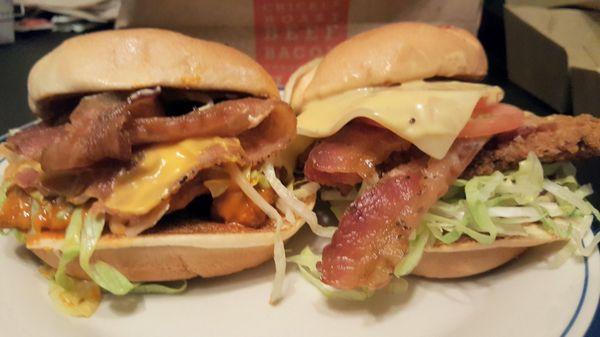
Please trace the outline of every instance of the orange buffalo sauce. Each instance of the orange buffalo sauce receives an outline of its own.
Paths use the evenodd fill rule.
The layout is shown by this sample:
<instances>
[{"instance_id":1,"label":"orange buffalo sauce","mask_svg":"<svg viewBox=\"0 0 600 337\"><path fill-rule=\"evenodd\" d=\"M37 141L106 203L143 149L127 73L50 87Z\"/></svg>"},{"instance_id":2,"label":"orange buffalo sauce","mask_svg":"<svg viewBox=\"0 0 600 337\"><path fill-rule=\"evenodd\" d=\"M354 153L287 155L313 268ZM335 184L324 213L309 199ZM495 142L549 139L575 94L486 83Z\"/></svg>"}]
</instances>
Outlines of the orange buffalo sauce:
<instances>
[{"instance_id":1,"label":"orange buffalo sauce","mask_svg":"<svg viewBox=\"0 0 600 337\"><path fill-rule=\"evenodd\" d=\"M227 223L234 222L250 227L262 227L266 222L267 218L266 214L245 195L237 185L231 184L225 193L213 200L211 211L213 217L220 219ZM274 204L276 200L276 194L272 188L256 188L260 195L270 204Z\"/></svg>"},{"instance_id":2,"label":"orange buffalo sauce","mask_svg":"<svg viewBox=\"0 0 600 337\"><path fill-rule=\"evenodd\" d=\"M72 207L64 201L57 199L38 201L33 198L20 188L16 187L12 187L7 191L5 201L0 210L0 228L14 228L23 231L28 231L33 228L34 232L39 233L42 229L55 230L64 230L69 224Z\"/></svg>"}]
</instances>

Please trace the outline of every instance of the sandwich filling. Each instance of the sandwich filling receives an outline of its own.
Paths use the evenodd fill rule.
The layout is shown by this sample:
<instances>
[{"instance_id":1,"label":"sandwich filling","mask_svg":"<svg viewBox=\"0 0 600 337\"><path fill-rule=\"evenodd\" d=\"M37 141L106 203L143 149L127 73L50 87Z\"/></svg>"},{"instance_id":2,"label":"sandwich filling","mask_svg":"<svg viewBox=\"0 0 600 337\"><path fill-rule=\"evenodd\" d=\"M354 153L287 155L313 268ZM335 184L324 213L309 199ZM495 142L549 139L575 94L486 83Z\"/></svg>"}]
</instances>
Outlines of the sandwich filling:
<instances>
[{"instance_id":1,"label":"sandwich filling","mask_svg":"<svg viewBox=\"0 0 600 337\"><path fill-rule=\"evenodd\" d=\"M296 133L296 118L289 106L279 100L242 97L238 94L185 92L168 89L155 88L139 90L132 93L110 92L85 96L80 99L68 116L58 116L12 135L2 147L2 154L8 161L0 191L0 228L17 230L26 235L29 244L33 244L49 234L64 236L62 255L55 279L64 288L76 289L74 280L66 276L66 265L79 255L81 267L93 281L104 289L118 295L141 289L167 291L159 286L145 286L131 283L118 271L102 262L91 263L90 258L102 234L110 233L117 236L137 236L154 227L168 214L184 210L201 221L218 222L251 230L263 231L269 227L275 234L275 255L285 262L283 242L279 234L285 221L295 223L300 219L308 219L316 225L316 217L299 199L298 191L315 190L314 183L302 185L294 184L293 177L273 168L267 159L286 147ZM272 299L279 298L280 281ZM200 205L194 200L204 200Z\"/></svg>"},{"instance_id":2,"label":"sandwich filling","mask_svg":"<svg viewBox=\"0 0 600 337\"><path fill-rule=\"evenodd\" d=\"M285 147L295 134L295 119L290 109L282 102L270 99L246 98L224 100L215 104L212 99L204 94L205 101L164 102L160 89L145 89L132 94L104 93L84 97L69 116L69 120L55 125L43 123L9 137L5 149L9 162L4 179L10 186L7 190L8 202L1 213L4 220L0 226L28 231L30 227L39 232L45 229L64 230L70 213L69 209L94 203L106 216L112 232L118 234L136 235L155 225L164 214L183 208L197 196L211 193L205 183L230 180L222 165L233 164L243 168L256 168L269 156ZM24 224L28 214L35 219L35 206L39 203L53 207L42 208L42 213L52 213L56 209L62 209L63 221L30 221L31 227ZM213 214L217 220L231 221L230 207L244 207L247 200L241 198L236 205L215 207ZM265 217L251 216L245 220L237 219L240 224L256 227L266 224ZM184 103L200 105L181 115L173 115L169 109ZM228 194L235 194L236 187L229 188L229 183L226 189L216 197L233 199Z\"/></svg>"},{"instance_id":3,"label":"sandwich filling","mask_svg":"<svg viewBox=\"0 0 600 337\"><path fill-rule=\"evenodd\" d=\"M339 226L331 242L324 250L320 260L295 258L294 262L311 261L317 265L303 264L305 271L318 276L325 286L348 291L364 290L370 292L388 285L393 275L401 276L411 271L425 247L434 243L449 244L468 237L486 245L504 235L526 235L522 224L541 221L546 232L561 238L569 237L576 225L578 234L584 233L591 224L591 214L599 214L584 198L591 192L589 188L578 186L572 174L543 172L541 163L561 162L600 155L600 139L597 132L600 120L587 115L572 117L567 116L537 117L510 105L498 103L502 95L498 88L455 82L417 82L388 88L358 89L304 105L298 124L299 134L316 138L300 157L304 159L300 164L307 178L328 187L321 194L323 199L330 201L339 218ZM515 173L503 175L495 170L507 171L518 168L520 161L522 167ZM324 116L324 122L316 123L318 115ZM561 183L560 179L568 179L571 184Z\"/></svg>"}]
</instances>

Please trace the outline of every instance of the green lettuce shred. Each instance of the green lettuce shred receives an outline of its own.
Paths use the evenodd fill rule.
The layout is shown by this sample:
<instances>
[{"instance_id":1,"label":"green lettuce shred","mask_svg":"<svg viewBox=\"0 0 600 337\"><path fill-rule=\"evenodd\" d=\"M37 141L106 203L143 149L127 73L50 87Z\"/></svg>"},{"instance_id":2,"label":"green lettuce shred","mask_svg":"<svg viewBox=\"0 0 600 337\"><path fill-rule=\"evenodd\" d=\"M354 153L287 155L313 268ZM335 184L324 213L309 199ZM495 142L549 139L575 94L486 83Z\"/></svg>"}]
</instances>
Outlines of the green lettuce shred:
<instances>
[{"instance_id":1,"label":"green lettuce shred","mask_svg":"<svg viewBox=\"0 0 600 337\"><path fill-rule=\"evenodd\" d=\"M519 162L519 168L515 171L505 173L495 172L488 176L478 176L468 180L458 180L444 197L434 205L424 217L422 225L427 228L436 240L449 245L465 235L482 244L492 244L498 236L527 236L534 235L525 226L539 221L546 231L561 238L579 242L589 229L592 222L581 220L590 215L600 219L600 213L585 198L593 192L590 185L579 185L575 177L576 169L571 163L557 163L543 166L534 154L530 153L525 161ZM591 250L580 247L574 253L581 255L587 254ZM597 235L594 242L599 240Z\"/></svg>"},{"instance_id":2,"label":"green lettuce shred","mask_svg":"<svg viewBox=\"0 0 600 337\"><path fill-rule=\"evenodd\" d=\"M94 282L107 291L115 295L121 296L133 292L139 293L172 294L183 292L188 285L185 281L179 286L172 288L165 285L132 283L120 272L117 269L102 261L99 261L93 264L90 261L97 244L105 225L105 219L102 213L91 214L85 216L81 237L79 261L82 268Z\"/></svg>"},{"instance_id":3,"label":"green lettuce shred","mask_svg":"<svg viewBox=\"0 0 600 337\"><path fill-rule=\"evenodd\" d=\"M401 277L409 274L418 264L423 254L425 247L428 242L430 235L430 231L423 229L418 232L414 239L409 242L409 246L408 253L399 264L395 267L394 274L397 277Z\"/></svg>"},{"instance_id":4,"label":"green lettuce shred","mask_svg":"<svg viewBox=\"0 0 600 337\"><path fill-rule=\"evenodd\" d=\"M135 288L135 285L128 280L124 275L114 268L102 261L91 264L90 260L103 230L105 223L104 215L101 212L96 214L88 214L85 218L81 238L81 244L80 249L79 262L82 268L94 282L107 291L116 295L125 295Z\"/></svg>"},{"instance_id":5,"label":"green lettuce shred","mask_svg":"<svg viewBox=\"0 0 600 337\"><path fill-rule=\"evenodd\" d=\"M187 288L187 281L183 280L184 281L177 282L172 286L165 285L161 284L151 284L153 283L143 284L144 283L137 285L133 290L132 288L131 293L142 294L162 294L171 295L178 294L184 292Z\"/></svg>"},{"instance_id":6,"label":"green lettuce shred","mask_svg":"<svg viewBox=\"0 0 600 337\"><path fill-rule=\"evenodd\" d=\"M80 207L74 210L68 226L66 230L65 239L61 248L62 253L57 270L54 277L57 284L67 290L73 289L75 286L75 280L66 274L66 266L79 255L81 238L80 237L83 224L83 211Z\"/></svg>"},{"instance_id":7,"label":"green lettuce shred","mask_svg":"<svg viewBox=\"0 0 600 337\"><path fill-rule=\"evenodd\" d=\"M175 294L183 292L187 287L187 282L183 281L179 284L172 287L160 284L154 284L132 283L121 273L117 269L102 261L91 263L91 258L94 252L105 225L104 215L100 213L94 214L87 211L83 207L78 207L73 210L65 235L58 267L51 280L49 293L53 301L59 310L71 316L88 317L92 315L98 307L101 297L100 288L113 294L121 296L129 293L148 294ZM75 279L67 275L66 270L68 264L78 258L82 268L92 281Z\"/></svg>"}]
</instances>

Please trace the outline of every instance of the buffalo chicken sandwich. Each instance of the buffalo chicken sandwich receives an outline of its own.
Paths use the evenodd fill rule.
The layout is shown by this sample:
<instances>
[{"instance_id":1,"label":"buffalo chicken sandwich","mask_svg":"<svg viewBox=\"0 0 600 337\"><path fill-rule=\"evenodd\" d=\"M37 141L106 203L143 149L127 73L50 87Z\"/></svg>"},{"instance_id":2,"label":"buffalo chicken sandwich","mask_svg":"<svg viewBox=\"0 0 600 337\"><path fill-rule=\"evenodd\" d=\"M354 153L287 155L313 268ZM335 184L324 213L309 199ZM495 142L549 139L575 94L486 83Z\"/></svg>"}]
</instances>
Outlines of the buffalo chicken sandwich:
<instances>
[{"instance_id":1,"label":"buffalo chicken sandwich","mask_svg":"<svg viewBox=\"0 0 600 337\"><path fill-rule=\"evenodd\" d=\"M277 87L265 70L245 54L221 44L195 39L173 32L155 29L134 29L94 33L69 39L37 62L28 76L29 106L42 123L11 135L1 149L8 162L4 174L0 198L0 228L16 230L25 241L27 248L56 270L52 277L61 288L67 291L79 288L78 279L87 279L109 292L120 295L133 291L172 291L162 285L142 283L228 275L260 264L276 256L277 274L272 300L277 300L285 265L283 242L295 233L307 218L317 226L312 209L318 186L313 183L300 184L270 164L270 158L283 149L296 134L296 118L290 107L280 100Z\"/></svg>"},{"instance_id":2,"label":"buffalo chicken sandwich","mask_svg":"<svg viewBox=\"0 0 600 337\"><path fill-rule=\"evenodd\" d=\"M307 179L323 186L320 194L340 220L338 229L320 257L307 250L290 259L300 265L302 273L329 294L335 294L336 289L350 292L337 292L343 296L356 298L388 285L394 275L400 277L409 273L432 278L457 278L481 273L502 265L531 247L555 241L572 239L570 243L579 245L577 253L591 253L594 243L586 250L581 244L581 237L588 231L597 210L584 198L592 192L590 186L581 186L575 179L573 166L567 161L600 155L600 120L589 115L539 117L502 102L503 92L499 87L475 83L487 74L486 54L477 39L463 29L419 23L397 23L359 34L338 45L321 59L317 59L300 68L286 85L286 96L298 114L298 134L303 144L298 165Z\"/></svg>"}]
</instances>

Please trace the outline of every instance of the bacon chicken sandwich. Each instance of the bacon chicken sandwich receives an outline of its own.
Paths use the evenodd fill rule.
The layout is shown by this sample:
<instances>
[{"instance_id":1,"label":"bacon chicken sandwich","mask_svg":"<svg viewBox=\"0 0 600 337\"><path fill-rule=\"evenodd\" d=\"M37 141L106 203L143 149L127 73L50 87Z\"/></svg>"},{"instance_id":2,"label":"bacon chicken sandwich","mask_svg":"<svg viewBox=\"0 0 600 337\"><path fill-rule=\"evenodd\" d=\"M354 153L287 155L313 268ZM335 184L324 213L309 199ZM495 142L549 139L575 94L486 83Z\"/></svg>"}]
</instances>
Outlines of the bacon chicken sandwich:
<instances>
[{"instance_id":1,"label":"bacon chicken sandwich","mask_svg":"<svg viewBox=\"0 0 600 337\"><path fill-rule=\"evenodd\" d=\"M502 88L475 82L487 74L487 60L483 47L473 35L459 28L418 23L397 23L359 34L333 48L330 52L298 69L286 86L286 97L298 114L298 134L303 145L298 166L308 180L322 184L321 198L328 202L339 220L338 229L319 257L307 250L292 259L312 281L330 294L336 289L353 292L339 295L357 297L388 285L394 275L400 277L409 273L432 278L453 278L479 274L508 262L530 247L561 240L570 241L581 255L591 250L581 246L581 237L588 231L597 210L584 198L592 192L590 186L577 184L574 166L567 161L600 155L600 120L589 115L540 117L503 102Z\"/></svg>"},{"instance_id":2,"label":"bacon chicken sandwich","mask_svg":"<svg viewBox=\"0 0 600 337\"><path fill-rule=\"evenodd\" d=\"M27 248L56 270L53 279L65 290L76 288L78 279L88 279L105 290L120 296L131 291L168 291L163 286L142 283L228 275L260 264L276 256L278 281L271 299L276 299L285 264L283 241L293 235L307 219L314 227L317 223L311 208L315 200L317 184L294 182L292 176L270 164L270 158L286 147L296 134L296 118L289 105L280 100L277 87L267 72L247 55L224 45L158 29L133 29L93 33L69 39L38 61L31 70L28 81L29 105L41 123L11 135L1 149L8 163L4 173L0 197L0 228L17 230L24 237Z\"/></svg>"}]
</instances>

